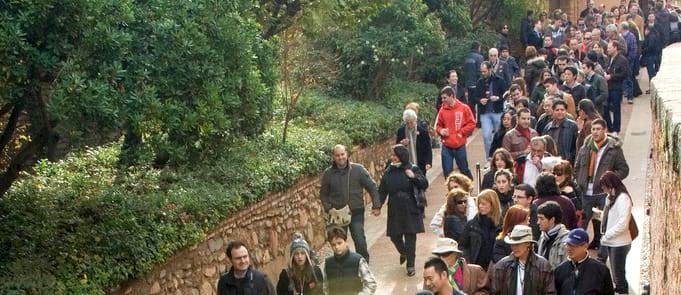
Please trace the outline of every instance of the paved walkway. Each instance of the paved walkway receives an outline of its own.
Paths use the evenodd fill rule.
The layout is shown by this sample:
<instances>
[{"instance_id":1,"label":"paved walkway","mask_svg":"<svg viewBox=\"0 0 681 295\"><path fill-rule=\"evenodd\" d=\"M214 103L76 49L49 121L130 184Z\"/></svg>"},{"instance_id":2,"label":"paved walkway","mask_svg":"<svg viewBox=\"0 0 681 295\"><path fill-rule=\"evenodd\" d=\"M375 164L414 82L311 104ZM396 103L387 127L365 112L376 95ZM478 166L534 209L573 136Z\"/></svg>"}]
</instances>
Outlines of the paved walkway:
<instances>
[{"instance_id":1,"label":"paved walkway","mask_svg":"<svg viewBox=\"0 0 681 295\"><path fill-rule=\"evenodd\" d=\"M430 184L428 191L429 205L426 209L424 222L427 232L417 235L416 276L408 278L404 265L399 265L399 256L393 245L385 235L387 216L385 207L380 217L373 217L367 211L366 224L367 240L371 257L370 267L375 275L379 286L377 294L413 294L422 288L422 267L426 260L431 256L430 252L436 241L436 237L430 230L428 226L433 216L444 202L444 197L446 190L442 174L439 149L433 149L433 167L427 174ZM641 230L640 237L635 240L627 260L627 276L632 290L631 294L639 294L640 261L644 227L644 216L645 182L650 144L651 124L650 101L649 95L643 95L635 99L634 105L622 104L622 111L623 119L621 137L625 139L624 152L630 166L630 174L625 182L634 199L634 214ZM476 177L475 164L479 163L484 167L484 162L482 137L480 129L476 129L475 133L470 137L467 147L470 167ZM647 77L642 69L640 78L643 91L648 89ZM632 113L636 114L634 120L630 120Z\"/></svg>"}]
</instances>

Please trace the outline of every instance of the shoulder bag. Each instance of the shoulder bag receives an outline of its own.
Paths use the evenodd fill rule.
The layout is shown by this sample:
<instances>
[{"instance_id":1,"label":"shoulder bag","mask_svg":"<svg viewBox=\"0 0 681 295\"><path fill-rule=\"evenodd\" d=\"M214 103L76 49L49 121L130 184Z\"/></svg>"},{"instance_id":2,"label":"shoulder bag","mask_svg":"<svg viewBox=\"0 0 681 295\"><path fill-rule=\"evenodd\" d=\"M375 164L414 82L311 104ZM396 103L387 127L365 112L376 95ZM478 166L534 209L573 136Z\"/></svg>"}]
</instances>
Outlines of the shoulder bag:
<instances>
[{"instance_id":1,"label":"shoulder bag","mask_svg":"<svg viewBox=\"0 0 681 295\"><path fill-rule=\"evenodd\" d=\"M346 198L346 205L339 209L331 208L328 213L327 223L327 227L336 226L343 227L348 227L351 221L351 211L349 207L350 189L350 175L352 168L351 164L348 160L348 168Z\"/></svg>"}]
</instances>

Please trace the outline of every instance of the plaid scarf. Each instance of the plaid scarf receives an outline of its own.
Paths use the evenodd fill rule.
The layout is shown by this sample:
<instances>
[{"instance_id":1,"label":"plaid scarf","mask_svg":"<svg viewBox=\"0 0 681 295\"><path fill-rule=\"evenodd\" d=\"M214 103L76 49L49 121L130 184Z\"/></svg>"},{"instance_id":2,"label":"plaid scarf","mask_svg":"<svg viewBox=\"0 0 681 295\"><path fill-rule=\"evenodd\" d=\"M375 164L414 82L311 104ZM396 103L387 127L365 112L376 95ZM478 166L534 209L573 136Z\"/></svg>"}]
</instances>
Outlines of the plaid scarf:
<instances>
[{"instance_id":1,"label":"plaid scarf","mask_svg":"<svg viewBox=\"0 0 681 295\"><path fill-rule=\"evenodd\" d=\"M591 154L588 173L589 179L592 179L594 175L595 171L595 164L598 152L601 148L607 144L609 140L607 136L602 140L603 141L597 142L591 138L589 143L588 144L591 150Z\"/></svg>"}]
</instances>

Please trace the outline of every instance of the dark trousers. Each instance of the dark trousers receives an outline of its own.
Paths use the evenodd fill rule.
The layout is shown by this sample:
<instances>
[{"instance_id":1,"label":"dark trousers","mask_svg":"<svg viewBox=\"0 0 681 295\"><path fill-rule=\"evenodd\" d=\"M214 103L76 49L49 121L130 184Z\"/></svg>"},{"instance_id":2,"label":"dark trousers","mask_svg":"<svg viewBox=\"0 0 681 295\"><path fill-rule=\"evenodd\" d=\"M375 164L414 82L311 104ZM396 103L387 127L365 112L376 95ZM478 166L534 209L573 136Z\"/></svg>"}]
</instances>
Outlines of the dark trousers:
<instances>
[{"instance_id":1,"label":"dark trousers","mask_svg":"<svg viewBox=\"0 0 681 295\"><path fill-rule=\"evenodd\" d=\"M351 222L349 226L345 228L347 233L348 227L350 231L355 247L355 251L363 257L364 257L368 264L370 256L368 252L366 239L364 229L364 208L361 209L353 210L352 209Z\"/></svg>"},{"instance_id":2,"label":"dark trousers","mask_svg":"<svg viewBox=\"0 0 681 295\"><path fill-rule=\"evenodd\" d=\"M606 195L602 194L602 195L593 196L589 196L585 195L582 199L582 228L586 231L591 220L593 225L594 233L594 243L597 244L600 242L601 234L601 222L594 219L592 220L593 214L592 208L597 208L602 210L604 208L605 200Z\"/></svg>"},{"instance_id":3,"label":"dark trousers","mask_svg":"<svg viewBox=\"0 0 681 295\"><path fill-rule=\"evenodd\" d=\"M456 161L456 164L461 173L467 176L472 180L473 178L472 174L469 168L467 157L466 146L464 145L458 148L452 148L446 147L443 143L441 150L441 156L443 172L445 178L449 176L453 170L453 161Z\"/></svg>"},{"instance_id":4,"label":"dark trousers","mask_svg":"<svg viewBox=\"0 0 681 295\"><path fill-rule=\"evenodd\" d=\"M389 236L392 242L401 256L406 256L407 260L406 264L407 268L413 268L415 265L416 238L416 234L401 234L403 235Z\"/></svg>"},{"instance_id":5,"label":"dark trousers","mask_svg":"<svg viewBox=\"0 0 681 295\"><path fill-rule=\"evenodd\" d=\"M626 279L625 271L626 267L626 259L627 255L630 251L631 245L625 245L627 246L613 247L605 247L610 264L610 268L612 273L613 281L615 285L615 292L622 294L628 294L628 283Z\"/></svg>"},{"instance_id":6,"label":"dark trousers","mask_svg":"<svg viewBox=\"0 0 681 295\"><path fill-rule=\"evenodd\" d=\"M648 73L649 79L652 79L657 74L658 70L659 70L657 61L660 57L656 55L654 56L647 56L646 59L646 68Z\"/></svg>"},{"instance_id":7,"label":"dark trousers","mask_svg":"<svg viewBox=\"0 0 681 295\"><path fill-rule=\"evenodd\" d=\"M477 92L476 91L476 87L474 86L472 87L467 87L467 96L466 103L469 107L473 115L476 119L476 126L480 128L480 121L479 123L478 113L476 110L476 104L473 98L474 98Z\"/></svg>"},{"instance_id":8,"label":"dark trousers","mask_svg":"<svg viewBox=\"0 0 681 295\"><path fill-rule=\"evenodd\" d=\"M610 89L608 95L608 103L605 107L605 119L609 132L620 132L621 128L621 109L622 93L622 89ZM610 117L612 112L612 118Z\"/></svg>"}]
</instances>

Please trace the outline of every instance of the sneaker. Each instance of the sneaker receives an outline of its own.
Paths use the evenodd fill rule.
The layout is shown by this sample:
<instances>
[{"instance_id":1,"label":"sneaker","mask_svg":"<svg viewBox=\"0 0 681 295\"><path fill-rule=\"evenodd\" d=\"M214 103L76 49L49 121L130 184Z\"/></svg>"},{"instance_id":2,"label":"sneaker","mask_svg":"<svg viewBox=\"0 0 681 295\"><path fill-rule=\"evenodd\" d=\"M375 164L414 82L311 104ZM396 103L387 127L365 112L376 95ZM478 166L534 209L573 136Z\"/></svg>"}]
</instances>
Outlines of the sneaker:
<instances>
[{"instance_id":1,"label":"sneaker","mask_svg":"<svg viewBox=\"0 0 681 295\"><path fill-rule=\"evenodd\" d=\"M413 267L407 267L407 274L410 278L411 277L415 276L415 268Z\"/></svg>"},{"instance_id":2,"label":"sneaker","mask_svg":"<svg viewBox=\"0 0 681 295\"><path fill-rule=\"evenodd\" d=\"M645 93L646 94L650 94L650 90L646 90Z\"/></svg>"},{"instance_id":3,"label":"sneaker","mask_svg":"<svg viewBox=\"0 0 681 295\"><path fill-rule=\"evenodd\" d=\"M628 104L633 104L634 103L633 98L629 98L628 100Z\"/></svg>"}]
</instances>

